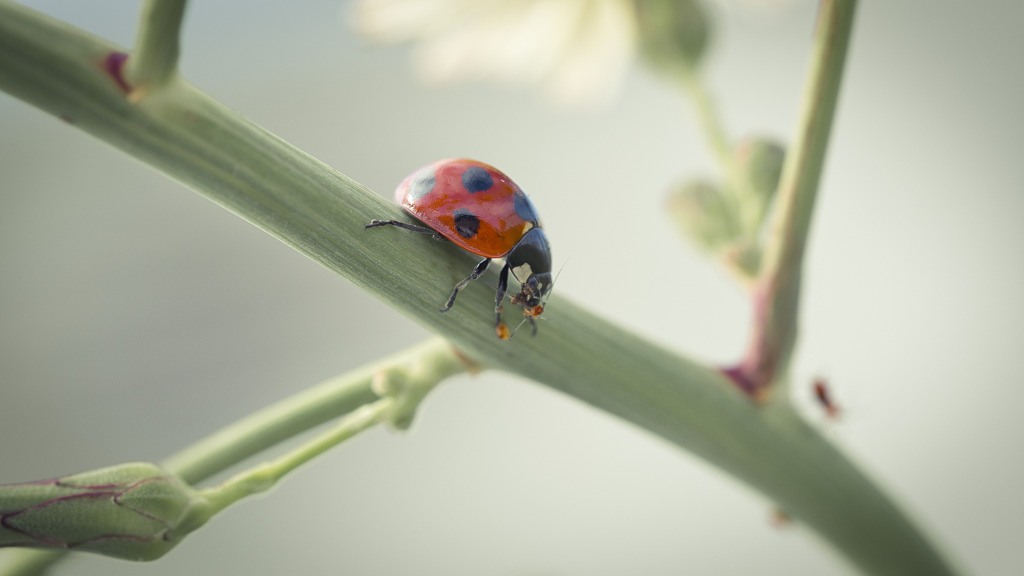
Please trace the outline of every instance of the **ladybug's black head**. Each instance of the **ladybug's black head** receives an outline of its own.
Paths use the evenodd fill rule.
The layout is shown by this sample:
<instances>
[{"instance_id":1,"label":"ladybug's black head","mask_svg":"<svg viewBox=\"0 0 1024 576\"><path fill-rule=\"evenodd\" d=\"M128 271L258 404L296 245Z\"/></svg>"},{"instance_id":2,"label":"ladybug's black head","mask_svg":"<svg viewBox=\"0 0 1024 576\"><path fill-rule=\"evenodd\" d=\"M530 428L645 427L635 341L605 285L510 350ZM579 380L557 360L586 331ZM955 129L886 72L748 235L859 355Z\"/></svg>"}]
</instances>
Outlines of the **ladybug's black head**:
<instances>
[{"instance_id":1,"label":"ladybug's black head","mask_svg":"<svg viewBox=\"0 0 1024 576\"><path fill-rule=\"evenodd\" d=\"M542 311L542 303L551 289L552 282L550 250L545 233L539 228L533 228L520 240L506 256L506 261L512 273L520 282L522 287L520 292L512 297L513 303L522 304L528 316L538 316Z\"/></svg>"}]
</instances>

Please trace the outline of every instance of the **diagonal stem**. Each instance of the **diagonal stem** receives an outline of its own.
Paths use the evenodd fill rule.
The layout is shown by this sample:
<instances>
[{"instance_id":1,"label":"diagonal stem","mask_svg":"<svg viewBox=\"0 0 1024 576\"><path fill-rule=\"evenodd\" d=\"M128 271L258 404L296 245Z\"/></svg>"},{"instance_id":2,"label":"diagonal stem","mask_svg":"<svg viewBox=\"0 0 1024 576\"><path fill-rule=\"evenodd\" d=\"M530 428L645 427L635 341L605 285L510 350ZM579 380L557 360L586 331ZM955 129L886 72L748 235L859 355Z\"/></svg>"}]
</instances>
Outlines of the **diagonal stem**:
<instances>
[{"instance_id":1,"label":"diagonal stem","mask_svg":"<svg viewBox=\"0 0 1024 576\"><path fill-rule=\"evenodd\" d=\"M219 485L203 490L202 494L210 504L209 517L214 515L242 499L265 492L274 486L287 475L314 458L353 436L385 421L396 403L395 398L383 398L372 403L363 405L344 417L326 432L321 434L312 440L270 461L251 467L236 474Z\"/></svg>"},{"instance_id":2,"label":"diagonal stem","mask_svg":"<svg viewBox=\"0 0 1024 576\"><path fill-rule=\"evenodd\" d=\"M161 465L191 484L195 484L268 448L359 407L378 400L380 396L373 388L373 381L382 371L413 364L429 369L428 379L434 382L468 368L447 342L439 338L433 338L381 360L328 380L254 413L206 437L183 450L163 460Z\"/></svg>"}]
</instances>

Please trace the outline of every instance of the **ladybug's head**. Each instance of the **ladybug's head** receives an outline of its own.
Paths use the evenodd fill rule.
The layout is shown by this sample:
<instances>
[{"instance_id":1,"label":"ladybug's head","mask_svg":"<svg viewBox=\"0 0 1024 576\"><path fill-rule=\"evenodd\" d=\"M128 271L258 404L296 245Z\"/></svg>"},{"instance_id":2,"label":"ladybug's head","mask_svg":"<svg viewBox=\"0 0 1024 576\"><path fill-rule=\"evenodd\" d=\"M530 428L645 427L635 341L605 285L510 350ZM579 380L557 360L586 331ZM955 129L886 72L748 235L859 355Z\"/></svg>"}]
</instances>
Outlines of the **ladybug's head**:
<instances>
[{"instance_id":1,"label":"ladybug's head","mask_svg":"<svg viewBox=\"0 0 1024 576\"><path fill-rule=\"evenodd\" d=\"M543 311L543 303L552 287L551 261L550 249L545 235L541 228L531 228L506 256L506 261L512 273L521 284L520 292L511 297L513 303L523 305L525 315L532 318L539 316Z\"/></svg>"},{"instance_id":2,"label":"ladybug's head","mask_svg":"<svg viewBox=\"0 0 1024 576\"><path fill-rule=\"evenodd\" d=\"M542 311L543 303L547 295L550 291L551 281L551 277L550 273L539 273L533 272L522 285L521 289L518 294L513 295L511 299L513 303L523 305L527 310L527 315L532 316L538 316ZM538 308L542 310L533 310Z\"/></svg>"}]
</instances>

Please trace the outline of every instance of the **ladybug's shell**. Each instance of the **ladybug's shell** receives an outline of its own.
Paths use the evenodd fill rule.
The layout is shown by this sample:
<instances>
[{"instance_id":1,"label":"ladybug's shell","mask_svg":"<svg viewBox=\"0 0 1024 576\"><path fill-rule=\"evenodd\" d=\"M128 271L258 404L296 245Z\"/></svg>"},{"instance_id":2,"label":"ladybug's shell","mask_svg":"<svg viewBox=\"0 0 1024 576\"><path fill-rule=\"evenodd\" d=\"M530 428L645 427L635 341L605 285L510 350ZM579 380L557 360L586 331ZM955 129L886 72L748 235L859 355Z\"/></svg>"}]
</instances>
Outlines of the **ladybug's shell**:
<instances>
[{"instance_id":1,"label":"ladybug's shell","mask_svg":"<svg viewBox=\"0 0 1024 576\"><path fill-rule=\"evenodd\" d=\"M504 173L485 163L467 159L445 159L433 163L418 170L403 181L396 190L396 201L409 213L454 243L471 252L489 258L502 258L515 246L530 229L541 226L536 211L524 192Z\"/></svg>"}]
</instances>

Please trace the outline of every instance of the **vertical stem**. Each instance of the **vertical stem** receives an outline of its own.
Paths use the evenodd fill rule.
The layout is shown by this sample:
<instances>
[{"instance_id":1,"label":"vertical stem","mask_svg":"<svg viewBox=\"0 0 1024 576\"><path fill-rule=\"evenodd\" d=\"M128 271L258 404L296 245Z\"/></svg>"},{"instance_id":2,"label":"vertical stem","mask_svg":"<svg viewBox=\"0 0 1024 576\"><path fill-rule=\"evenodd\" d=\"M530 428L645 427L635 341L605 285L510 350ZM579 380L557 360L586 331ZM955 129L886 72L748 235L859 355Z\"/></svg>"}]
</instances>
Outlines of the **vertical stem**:
<instances>
[{"instance_id":1,"label":"vertical stem","mask_svg":"<svg viewBox=\"0 0 1024 576\"><path fill-rule=\"evenodd\" d=\"M137 91L133 95L136 99L167 82L177 74L177 67L180 50L179 38L186 0L147 0L142 9L135 51L126 66L125 75L129 85L133 86Z\"/></svg>"},{"instance_id":2,"label":"vertical stem","mask_svg":"<svg viewBox=\"0 0 1024 576\"><path fill-rule=\"evenodd\" d=\"M787 153L773 215L765 242L761 273L754 290L755 330L738 375L756 391L768 385L787 368L796 338L799 295L803 256L837 102L857 0L823 0L820 6L817 25L813 42L811 64L793 142Z\"/></svg>"},{"instance_id":3,"label":"vertical stem","mask_svg":"<svg viewBox=\"0 0 1024 576\"><path fill-rule=\"evenodd\" d=\"M693 101L701 127L723 170L732 175L734 163L732 151L728 136L714 102L702 80L699 70L693 69L681 75L683 84Z\"/></svg>"}]
</instances>

